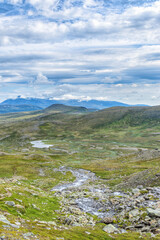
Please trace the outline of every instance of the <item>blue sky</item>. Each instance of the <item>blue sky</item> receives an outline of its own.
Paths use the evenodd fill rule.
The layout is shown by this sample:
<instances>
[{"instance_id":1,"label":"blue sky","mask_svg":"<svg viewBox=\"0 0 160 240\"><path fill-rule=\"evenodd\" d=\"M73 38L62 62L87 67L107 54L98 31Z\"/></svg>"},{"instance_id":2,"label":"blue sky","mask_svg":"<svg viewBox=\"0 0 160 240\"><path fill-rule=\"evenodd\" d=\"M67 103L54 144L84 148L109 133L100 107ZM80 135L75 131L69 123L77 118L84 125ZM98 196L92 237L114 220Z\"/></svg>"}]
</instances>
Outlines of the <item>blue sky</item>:
<instances>
[{"instance_id":1,"label":"blue sky","mask_svg":"<svg viewBox=\"0 0 160 240\"><path fill-rule=\"evenodd\" d=\"M160 1L146 0L139 1L135 0L50 0L0 0L0 101L10 98L15 98L20 95L24 97L33 97L63 99L76 99L83 100L87 99L112 100L133 104L146 103L144 104L156 105L160 104Z\"/></svg>"}]
</instances>

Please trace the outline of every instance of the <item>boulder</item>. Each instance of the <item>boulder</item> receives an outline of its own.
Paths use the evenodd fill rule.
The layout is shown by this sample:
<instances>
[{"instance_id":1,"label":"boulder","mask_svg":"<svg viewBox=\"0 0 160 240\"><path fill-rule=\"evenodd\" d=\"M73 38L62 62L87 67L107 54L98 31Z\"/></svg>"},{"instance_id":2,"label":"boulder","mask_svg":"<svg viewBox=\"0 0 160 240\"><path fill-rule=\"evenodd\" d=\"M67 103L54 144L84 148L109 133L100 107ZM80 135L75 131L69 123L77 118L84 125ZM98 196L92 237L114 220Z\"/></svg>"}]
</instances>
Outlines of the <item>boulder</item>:
<instances>
[{"instance_id":1,"label":"boulder","mask_svg":"<svg viewBox=\"0 0 160 240\"><path fill-rule=\"evenodd\" d=\"M137 217L139 214L139 210L137 209L135 209L129 212L129 218Z\"/></svg>"},{"instance_id":2,"label":"boulder","mask_svg":"<svg viewBox=\"0 0 160 240\"><path fill-rule=\"evenodd\" d=\"M106 217L104 218L99 222L102 223L109 224L113 223L115 219L114 218Z\"/></svg>"},{"instance_id":3,"label":"boulder","mask_svg":"<svg viewBox=\"0 0 160 240\"><path fill-rule=\"evenodd\" d=\"M5 204L9 206L15 207L15 202L13 201L6 201Z\"/></svg>"},{"instance_id":4,"label":"boulder","mask_svg":"<svg viewBox=\"0 0 160 240\"><path fill-rule=\"evenodd\" d=\"M136 189L133 189L132 192L134 196L139 196L140 195L140 191L137 187Z\"/></svg>"},{"instance_id":5,"label":"boulder","mask_svg":"<svg viewBox=\"0 0 160 240\"><path fill-rule=\"evenodd\" d=\"M160 217L160 208L155 209L149 208L147 208L147 212L150 217Z\"/></svg>"},{"instance_id":6,"label":"boulder","mask_svg":"<svg viewBox=\"0 0 160 240\"><path fill-rule=\"evenodd\" d=\"M116 227L111 224L108 225L103 228L103 232L104 231L108 233L115 233L115 234L119 233L119 231Z\"/></svg>"}]
</instances>

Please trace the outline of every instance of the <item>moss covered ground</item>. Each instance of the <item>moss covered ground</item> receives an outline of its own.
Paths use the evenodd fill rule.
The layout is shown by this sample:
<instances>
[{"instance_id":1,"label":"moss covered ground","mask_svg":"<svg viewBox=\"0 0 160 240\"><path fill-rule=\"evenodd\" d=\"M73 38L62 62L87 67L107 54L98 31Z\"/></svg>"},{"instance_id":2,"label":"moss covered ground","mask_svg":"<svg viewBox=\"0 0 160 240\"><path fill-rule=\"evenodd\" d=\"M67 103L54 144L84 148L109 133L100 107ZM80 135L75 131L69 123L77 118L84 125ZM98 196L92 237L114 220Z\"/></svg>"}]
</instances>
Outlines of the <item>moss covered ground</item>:
<instances>
[{"instance_id":1,"label":"moss covered ground","mask_svg":"<svg viewBox=\"0 0 160 240\"><path fill-rule=\"evenodd\" d=\"M99 179L99 183L102 183L114 189L121 187L123 190L132 188L132 178L137 177L139 183L143 183L147 186L160 186L160 178L155 178L156 174L160 172L160 156L159 152L160 144L160 126L158 121L142 122L140 118L136 119L134 124L130 115L125 116L123 119L117 120L112 123L98 125L97 119L92 119L95 113L83 116L77 116L53 113L47 116L39 113L22 115L22 113L15 115L0 116L0 210L0 214L5 215L11 223L19 222L19 228L5 227L5 223L0 222L0 236L4 234L9 239L24 239L24 234L31 231L33 234L29 239L36 239L34 235L39 239L49 239L82 240L93 239L97 240L122 239L152 239L151 234L141 236L137 233L129 232L125 234L109 236L106 232L103 231L104 224L98 224L94 227L85 226L81 227L69 227L69 229L61 228L61 224L60 220L61 214L60 203L61 199L57 199L50 190L55 186L62 183L75 181L75 177L69 171L65 174L52 170L61 166L65 166L75 168L82 168L94 172ZM45 140L53 146L48 149L37 149L32 147L31 140ZM10 206L5 203L12 200L16 206ZM158 236L153 239L160 239ZM145 172L145 174L139 174Z\"/></svg>"}]
</instances>

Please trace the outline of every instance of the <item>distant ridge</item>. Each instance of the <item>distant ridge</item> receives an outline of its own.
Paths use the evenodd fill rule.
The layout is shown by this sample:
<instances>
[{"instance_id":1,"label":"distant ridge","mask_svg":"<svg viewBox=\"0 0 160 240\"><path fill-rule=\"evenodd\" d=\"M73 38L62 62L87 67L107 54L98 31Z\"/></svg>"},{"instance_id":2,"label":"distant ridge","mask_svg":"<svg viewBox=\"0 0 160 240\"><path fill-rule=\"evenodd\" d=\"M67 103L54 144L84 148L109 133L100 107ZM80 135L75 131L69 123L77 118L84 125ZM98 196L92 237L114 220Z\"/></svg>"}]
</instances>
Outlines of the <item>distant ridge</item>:
<instances>
[{"instance_id":1,"label":"distant ridge","mask_svg":"<svg viewBox=\"0 0 160 240\"><path fill-rule=\"evenodd\" d=\"M70 100L61 100L60 102L67 105L72 106L81 106L83 107L96 109L100 110L106 108L118 106L126 106L126 107L130 105L123 103L115 101L106 101L92 100L86 101Z\"/></svg>"},{"instance_id":2,"label":"distant ridge","mask_svg":"<svg viewBox=\"0 0 160 240\"><path fill-rule=\"evenodd\" d=\"M22 112L35 111L43 109L37 106L34 106L25 104L21 105L13 105L3 104L5 105L0 105L0 114L11 113Z\"/></svg>"},{"instance_id":3,"label":"distant ridge","mask_svg":"<svg viewBox=\"0 0 160 240\"><path fill-rule=\"evenodd\" d=\"M90 109L99 110L107 108L120 106L123 107L127 107L132 106L121 102L113 101L107 101L91 100L87 101L71 100L52 100L48 99L30 98L23 98L19 97L15 99L8 99L0 103L0 106L8 105L8 112L15 112L14 108L15 109L16 107L16 113L18 110L17 106L21 105L20 110L21 111L32 111L35 110L44 109L54 104L61 104L73 107L82 107ZM26 106L24 105L28 106L27 110L26 109L22 110L22 106ZM144 105L137 105L140 106L146 106ZM3 113L3 111L0 111L0 113ZM11 107L12 105L13 107L13 108ZM30 105L30 109L29 107Z\"/></svg>"},{"instance_id":4,"label":"distant ridge","mask_svg":"<svg viewBox=\"0 0 160 240\"><path fill-rule=\"evenodd\" d=\"M52 105L43 110L46 114L46 112L49 113L56 112L54 111L66 113L68 112L77 113L79 113L92 112L92 108L91 110L84 107L79 107L69 106L62 104L52 104Z\"/></svg>"},{"instance_id":5,"label":"distant ridge","mask_svg":"<svg viewBox=\"0 0 160 240\"><path fill-rule=\"evenodd\" d=\"M46 99L32 98L23 98L19 97L15 99L8 99L6 100L1 103L0 104L1 105L25 105L36 106L42 109L43 109L55 103L57 103L53 100Z\"/></svg>"},{"instance_id":6,"label":"distant ridge","mask_svg":"<svg viewBox=\"0 0 160 240\"><path fill-rule=\"evenodd\" d=\"M96 129L105 129L108 127L112 126L113 128L117 128L117 131L120 131L121 128L129 127L130 126L134 127L139 126L159 126L160 120L160 106L146 107L148 106L138 106L136 107L114 107L101 110L94 112L89 114L83 115L79 118L72 119L69 119L67 127L72 131L73 130L79 129L81 131L85 130L83 129L90 131L88 132L96 131Z\"/></svg>"}]
</instances>

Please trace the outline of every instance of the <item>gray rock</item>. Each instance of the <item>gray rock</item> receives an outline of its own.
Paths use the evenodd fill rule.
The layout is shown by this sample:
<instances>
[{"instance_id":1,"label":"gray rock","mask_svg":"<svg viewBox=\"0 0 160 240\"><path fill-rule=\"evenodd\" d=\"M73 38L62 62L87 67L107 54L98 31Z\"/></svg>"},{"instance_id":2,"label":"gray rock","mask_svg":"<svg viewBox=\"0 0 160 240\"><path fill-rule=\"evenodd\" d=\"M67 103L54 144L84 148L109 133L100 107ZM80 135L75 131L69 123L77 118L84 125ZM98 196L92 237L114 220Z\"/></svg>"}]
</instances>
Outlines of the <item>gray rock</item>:
<instances>
[{"instance_id":1,"label":"gray rock","mask_svg":"<svg viewBox=\"0 0 160 240\"><path fill-rule=\"evenodd\" d=\"M108 225L103 228L103 232L104 231L108 233L119 233L119 231L116 227L111 224Z\"/></svg>"},{"instance_id":2,"label":"gray rock","mask_svg":"<svg viewBox=\"0 0 160 240\"><path fill-rule=\"evenodd\" d=\"M23 234L24 239L30 239L30 237L34 237L34 234L32 232L28 232L28 233Z\"/></svg>"},{"instance_id":3,"label":"gray rock","mask_svg":"<svg viewBox=\"0 0 160 240\"><path fill-rule=\"evenodd\" d=\"M115 219L113 218L106 217L104 218L99 222L102 223L109 224L113 223Z\"/></svg>"},{"instance_id":4,"label":"gray rock","mask_svg":"<svg viewBox=\"0 0 160 240\"><path fill-rule=\"evenodd\" d=\"M146 222L150 221L152 219L148 216L146 216L145 219Z\"/></svg>"},{"instance_id":5,"label":"gray rock","mask_svg":"<svg viewBox=\"0 0 160 240\"><path fill-rule=\"evenodd\" d=\"M134 227L136 228L143 228L145 226L143 224L139 224Z\"/></svg>"},{"instance_id":6,"label":"gray rock","mask_svg":"<svg viewBox=\"0 0 160 240\"><path fill-rule=\"evenodd\" d=\"M0 222L1 222L8 225L9 226L13 227L14 228L19 228L19 226L15 224L11 224L4 215L0 215Z\"/></svg>"},{"instance_id":7,"label":"gray rock","mask_svg":"<svg viewBox=\"0 0 160 240\"><path fill-rule=\"evenodd\" d=\"M155 209L149 208L147 208L147 212L150 217L160 217L160 208Z\"/></svg>"},{"instance_id":8,"label":"gray rock","mask_svg":"<svg viewBox=\"0 0 160 240\"><path fill-rule=\"evenodd\" d=\"M6 201L5 203L6 205L14 207L15 206L15 202L13 201Z\"/></svg>"},{"instance_id":9,"label":"gray rock","mask_svg":"<svg viewBox=\"0 0 160 240\"><path fill-rule=\"evenodd\" d=\"M32 204L32 207L37 210L40 210L40 208L39 208L34 204Z\"/></svg>"},{"instance_id":10,"label":"gray rock","mask_svg":"<svg viewBox=\"0 0 160 240\"><path fill-rule=\"evenodd\" d=\"M141 231L142 232L149 232L150 231L150 227L148 226L146 226L142 228Z\"/></svg>"},{"instance_id":11,"label":"gray rock","mask_svg":"<svg viewBox=\"0 0 160 240\"><path fill-rule=\"evenodd\" d=\"M10 222L10 226L14 228L19 228L20 226L15 224L11 224Z\"/></svg>"},{"instance_id":12,"label":"gray rock","mask_svg":"<svg viewBox=\"0 0 160 240\"><path fill-rule=\"evenodd\" d=\"M158 225L159 227L160 225L160 218L157 223Z\"/></svg>"},{"instance_id":13,"label":"gray rock","mask_svg":"<svg viewBox=\"0 0 160 240\"><path fill-rule=\"evenodd\" d=\"M1 236L0 239L1 240L6 240L5 236Z\"/></svg>"},{"instance_id":14,"label":"gray rock","mask_svg":"<svg viewBox=\"0 0 160 240\"><path fill-rule=\"evenodd\" d=\"M135 228L135 226L131 225L129 226L128 227L127 225L126 230L131 230L132 232Z\"/></svg>"},{"instance_id":15,"label":"gray rock","mask_svg":"<svg viewBox=\"0 0 160 240\"><path fill-rule=\"evenodd\" d=\"M67 217L64 221L64 224L67 225L72 225L73 223L72 219L68 218Z\"/></svg>"},{"instance_id":16,"label":"gray rock","mask_svg":"<svg viewBox=\"0 0 160 240\"><path fill-rule=\"evenodd\" d=\"M6 224L10 224L10 223L4 215L0 215L0 222L2 222Z\"/></svg>"},{"instance_id":17,"label":"gray rock","mask_svg":"<svg viewBox=\"0 0 160 240\"><path fill-rule=\"evenodd\" d=\"M137 187L136 189L133 189L132 192L135 196L139 196L140 195L140 191Z\"/></svg>"},{"instance_id":18,"label":"gray rock","mask_svg":"<svg viewBox=\"0 0 160 240\"><path fill-rule=\"evenodd\" d=\"M120 233L126 233L128 232L124 229L119 230L122 232Z\"/></svg>"},{"instance_id":19,"label":"gray rock","mask_svg":"<svg viewBox=\"0 0 160 240\"><path fill-rule=\"evenodd\" d=\"M129 218L131 218L135 217L139 215L139 210L137 209L135 209L129 212Z\"/></svg>"}]
</instances>

